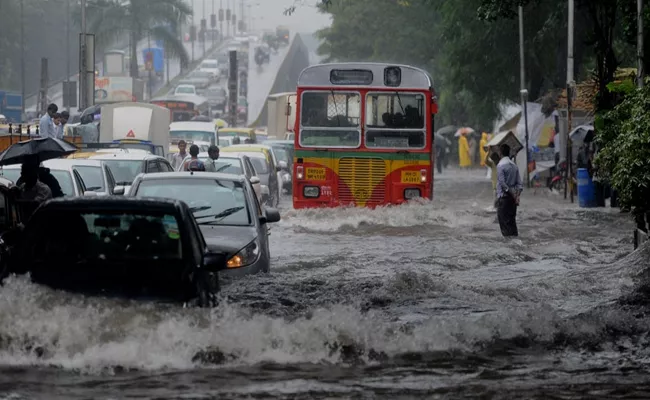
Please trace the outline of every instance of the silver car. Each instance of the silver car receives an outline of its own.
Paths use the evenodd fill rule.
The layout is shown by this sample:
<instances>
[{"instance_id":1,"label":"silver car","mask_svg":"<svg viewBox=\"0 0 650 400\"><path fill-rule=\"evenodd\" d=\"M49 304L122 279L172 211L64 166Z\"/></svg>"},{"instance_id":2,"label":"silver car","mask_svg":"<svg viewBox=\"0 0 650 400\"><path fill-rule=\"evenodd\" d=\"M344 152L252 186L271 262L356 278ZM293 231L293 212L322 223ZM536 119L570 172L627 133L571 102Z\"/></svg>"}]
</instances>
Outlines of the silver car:
<instances>
[{"instance_id":1,"label":"silver car","mask_svg":"<svg viewBox=\"0 0 650 400\"><path fill-rule=\"evenodd\" d=\"M49 169L52 176L56 179L60 186L64 196L103 195L113 194L112 191L115 185L115 182L109 169L104 163L98 160L72 159L53 159L42 162L42 167ZM1 173L6 179L17 182L20 177L21 165L11 165L2 168Z\"/></svg>"},{"instance_id":2,"label":"silver car","mask_svg":"<svg viewBox=\"0 0 650 400\"><path fill-rule=\"evenodd\" d=\"M141 173L149 173L170 172L174 170L171 164L164 157L142 152L140 153L128 153L100 154L92 156L88 159L95 160L101 160L107 165L115 181L115 186L112 194L119 195L126 194L130 189L132 183L136 176Z\"/></svg>"},{"instance_id":3,"label":"silver car","mask_svg":"<svg viewBox=\"0 0 650 400\"><path fill-rule=\"evenodd\" d=\"M129 197L160 197L183 201L189 205L192 210L210 250L227 254L227 270L220 272L220 276L235 277L262 272L270 272L270 255L267 224L279 221L281 216L276 209L262 208L249 181L241 175L201 172L172 172L174 173L141 174L135 179Z\"/></svg>"}]
</instances>

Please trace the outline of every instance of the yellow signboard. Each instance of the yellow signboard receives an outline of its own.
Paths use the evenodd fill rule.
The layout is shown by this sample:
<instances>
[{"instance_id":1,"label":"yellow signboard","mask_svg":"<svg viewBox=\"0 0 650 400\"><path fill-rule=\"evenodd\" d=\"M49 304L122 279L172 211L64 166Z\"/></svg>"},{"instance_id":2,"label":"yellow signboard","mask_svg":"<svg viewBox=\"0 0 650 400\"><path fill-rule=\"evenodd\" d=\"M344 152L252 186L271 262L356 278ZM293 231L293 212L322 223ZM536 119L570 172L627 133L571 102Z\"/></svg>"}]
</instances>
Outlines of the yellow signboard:
<instances>
[{"instance_id":1,"label":"yellow signboard","mask_svg":"<svg viewBox=\"0 0 650 400\"><path fill-rule=\"evenodd\" d=\"M306 168L306 178L307 180L316 181L325 181L326 179L326 172L325 168Z\"/></svg>"},{"instance_id":2,"label":"yellow signboard","mask_svg":"<svg viewBox=\"0 0 650 400\"><path fill-rule=\"evenodd\" d=\"M402 171L401 174L401 183L412 184L417 184L421 183L420 171Z\"/></svg>"}]
</instances>

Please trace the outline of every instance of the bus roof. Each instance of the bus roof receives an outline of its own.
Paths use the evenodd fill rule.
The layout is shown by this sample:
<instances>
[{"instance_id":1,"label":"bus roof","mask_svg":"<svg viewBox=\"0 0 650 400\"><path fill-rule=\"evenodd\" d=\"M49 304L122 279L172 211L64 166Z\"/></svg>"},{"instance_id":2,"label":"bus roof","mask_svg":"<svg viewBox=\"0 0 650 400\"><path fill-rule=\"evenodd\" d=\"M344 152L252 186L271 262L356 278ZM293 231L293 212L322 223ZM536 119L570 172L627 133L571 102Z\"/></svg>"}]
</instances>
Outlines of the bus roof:
<instances>
[{"instance_id":1,"label":"bus roof","mask_svg":"<svg viewBox=\"0 0 650 400\"><path fill-rule=\"evenodd\" d=\"M269 100L275 100L282 97L295 96L296 94L296 92L283 92L279 93L275 93L271 94L266 98Z\"/></svg>"},{"instance_id":2,"label":"bus roof","mask_svg":"<svg viewBox=\"0 0 650 400\"><path fill-rule=\"evenodd\" d=\"M182 121L180 122L172 122L170 125L170 131L196 130L200 130L212 132L216 132L216 126L212 122L192 121Z\"/></svg>"},{"instance_id":3,"label":"bus roof","mask_svg":"<svg viewBox=\"0 0 650 400\"><path fill-rule=\"evenodd\" d=\"M151 102L189 102L195 104L202 104L208 101L208 99L204 97L196 95L168 95L152 99Z\"/></svg>"},{"instance_id":4,"label":"bus roof","mask_svg":"<svg viewBox=\"0 0 650 400\"><path fill-rule=\"evenodd\" d=\"M304 69L301 73L298 80L298 86L317 87L363 87L382 88L388 90L394 90L398 88L421 89L430 89L433 85L433 81L430 75L424 70L414 67L406 65L382 63L329 63L310 66ZM397 86L387 86L384 81L384 77L385 69L389 67L398 67L401 71L401 83ZM366 72L371 72L363 77L357 76L362 80L355 82L350 79L355 77L341 77L341 83L333 83L331 79L331 75L333 71L344 71L361 73Z\"/></svg>"}]
</instances>

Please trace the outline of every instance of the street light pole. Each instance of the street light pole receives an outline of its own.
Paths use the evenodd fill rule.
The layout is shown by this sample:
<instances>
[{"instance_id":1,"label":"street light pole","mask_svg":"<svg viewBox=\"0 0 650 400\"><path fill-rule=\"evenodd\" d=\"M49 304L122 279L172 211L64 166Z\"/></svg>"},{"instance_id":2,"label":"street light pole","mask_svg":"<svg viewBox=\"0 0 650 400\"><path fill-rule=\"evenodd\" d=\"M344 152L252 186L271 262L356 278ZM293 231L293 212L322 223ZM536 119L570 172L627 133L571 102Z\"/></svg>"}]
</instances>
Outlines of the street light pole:
<instances>
[{"instance_id":1,"label":"street light pole","mask_svg":"<svg viewBox=\"0 0 650 400\"><path fill-rule=\"evenodd\" d=\"M88 93L87 86L88 82L87 75L87 68L86 61L87 61L86 50L86 0L81 0L81 32L80 55L81 66L79 76L79 93L80 97L79 102L79 109L83 110L88 106L87 91Z\"/></svg>"},{"instance_id":2,"label":"street light pole","mask_svg":"<svg viewBox=\"0 0 650 400\"><path fill-rule=\"evenodd\" d=\"M66 0L66 59L66 82L70 83L70 74L71 76L70 67L70 0ZM66 105L66 109L69 113L70 109L70 101L69 99Z\"/></svg>"},{"instance_id":3,"label":"street light pole","mask_svg":"<svg viewBox=\"0 0 650 400\"><path fill-rule=\"evenodd\" d=\"M573 189L573 168L572 145L571 140L569 135L572 129L572 105L573 97L574 75L574 15L575 7L574 0L568 0L568 35L567 58L567 125L566 148L566 161L564 193L564 198L567 199L567 191L570 191L570 199L573 204L574 200Z\"/></svg>"},{"instance_id":4,"label":"street light pole","mask_svg":"<svg viewBox=\"0 0 650 400\"><path fill-rule=\"evenodd\" d=\"M194 31L195 35L196 36L196 27L194 23L194 2L195 1L191 0L191 27L190 29ZM195 46L195 41L196 37L194 37L190 37L191 43L191 52L192 62L194 62L195 58L194 52Z\"/></svg>"},{"instance_id":5,"label":"street light pole","mask_svg":"<svg viewBox=\"0 0 650 400\"><path fill-rule=\"evenodd\" d=\"M637 58L638 62L637 73L637 84L640 89L644 86L645 73L643 60L644 58L644 39L643 8L643 0L637 0L637 24L638 28L637 37Z\"/></svg>"},{"instance_id":6,"label":"street light pole","mask_svg":"<svg viewBox=\"0 0 650 400\"><path fill-rule=\"evenodd\" d=\"M21 121L24 117L25 113L25 96L26 92L25 85L25 51L24 28L24 0L21 0L20 7L21 18L20 22L21 30L21 82L22 100ZM38 111L38 104L36 108Z\"/></svg>"},{"instance_id":7,"label":"street light pole","mask_svg":"<svg viewBox=\"0 0 650 400\"><path fill-rule=\"evenodd\" d=\"M527 187L530 187L529 170L529 134L528 129L527 106L527 102L528 92L526 88L525 79L524 33L523 16L523 6L519 6L519 19L520 63L520 84L521 90L520 90L522 105L522 111L524 115L525 133L525 174L524 174Z\"/></svg>"}]
</instances>

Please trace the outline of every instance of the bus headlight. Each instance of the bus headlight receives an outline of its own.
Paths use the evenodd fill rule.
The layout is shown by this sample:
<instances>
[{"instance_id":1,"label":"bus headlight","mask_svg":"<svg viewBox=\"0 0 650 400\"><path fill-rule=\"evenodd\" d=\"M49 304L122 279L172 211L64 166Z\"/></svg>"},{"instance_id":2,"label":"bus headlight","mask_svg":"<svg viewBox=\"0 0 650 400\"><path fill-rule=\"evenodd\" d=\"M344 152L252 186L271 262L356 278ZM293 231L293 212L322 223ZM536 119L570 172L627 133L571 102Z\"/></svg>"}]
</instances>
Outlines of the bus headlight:
<instances>
[{"instance_id":1,"label":"bus headlight","mask_svg":"<svg viewBox=\"0 0 650 400\"><path fill-rule=\"evenodd\" d=\"M404 197L407 201L408 200L415 198L421 197L421 194L420 189L416 188L408 188L410 189L405 189L404 193Z\"/></svg>"},{"instance_id":2,"label":"bus headlight","mask_svg":"<svg viewBox=\"0 0 650 400\"><path fill-rule=\"evenodd\" d=\"M315 186L305 186L303 189L303 193L304 197L311 198L318 198L320 194L320 190L319 187Z\"/></svg>"}]
</instances>

